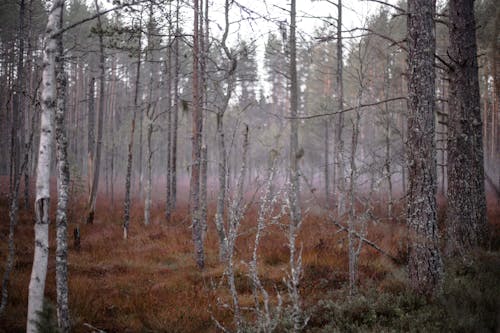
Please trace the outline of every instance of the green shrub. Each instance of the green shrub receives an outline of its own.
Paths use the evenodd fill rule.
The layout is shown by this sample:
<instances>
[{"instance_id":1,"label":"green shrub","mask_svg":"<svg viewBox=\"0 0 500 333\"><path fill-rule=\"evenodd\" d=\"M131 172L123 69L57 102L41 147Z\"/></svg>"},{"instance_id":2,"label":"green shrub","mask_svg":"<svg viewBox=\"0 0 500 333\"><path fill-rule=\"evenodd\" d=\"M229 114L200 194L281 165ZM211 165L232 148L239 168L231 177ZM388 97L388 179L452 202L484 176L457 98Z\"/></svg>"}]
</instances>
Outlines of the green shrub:
<instances>
[{"instance_id":1,"label":"green shrub","mask_svg":"<svg viewBox=\"0 0 500 333\"><path fill-rule=\"evenodd\" d=\"M498 319L500 308L500 253L481 253L468 260L460 258L447 262L445 269L446 273L441 290L435 299L431 300L414 294L406 288L395 292L389 291L381 291L372 285L367 288L361 289L359 294L353 297L348 296L347 290L337 291L332 299L320 301L311 311L312 315L307 331L312 332L496 332L499 326Z\"/></svg>"}]
</instances>

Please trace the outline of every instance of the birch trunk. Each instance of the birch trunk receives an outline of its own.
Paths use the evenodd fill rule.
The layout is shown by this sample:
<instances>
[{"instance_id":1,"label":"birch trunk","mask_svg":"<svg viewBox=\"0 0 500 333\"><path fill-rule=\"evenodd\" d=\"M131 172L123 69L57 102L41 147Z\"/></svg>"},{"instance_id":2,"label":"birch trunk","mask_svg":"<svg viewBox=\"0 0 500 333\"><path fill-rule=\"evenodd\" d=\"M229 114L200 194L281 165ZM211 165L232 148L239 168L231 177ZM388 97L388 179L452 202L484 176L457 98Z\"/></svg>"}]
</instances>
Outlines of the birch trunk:
<instances>
[{"instance_id":1,"label":"birch trunk","mask_svg":"<svg viewBox=\"0 0 500 333\"><path fill-rule=\"evenodd\" d=\"M67 212L69 177L70 179L67 151L67 138L65 124L67 80L66 74L64 70L64 51L62 34L57 35L58 52L56 60L57 98L57 106L55 120L56 146L57 176L57 185L58 197L56 217L56 241L57 245L56 254L56 281L57 309L58 327L62 333L66 333L70 331L70 326L68 294L68 278L67 255L68 250L67 239ZM63 27L63 13L61 11L59 27Z\"/></svg>"},{"instance_id":2,"label":"birch trunk","mask_svg":"<svg viewBox=\"0 0 500 333\"><path fill-rule=\"evenodd\" d=\"M435 113L435 72L434 67L435 39L434 28L435 0L409 0L408 5L408 47L409 51L408 103L407 159L408 170L407 221L409 232L409 261L408 268L411 287L420 294L433 295L440 283L443 269L440 252L436 216L436 192L437 182L436 178Z\"/></svg>"},{"instance_id":3,"label":"birch trunk","mask_svg":"<svg viewBox=\"0 0 500 333\"><path fill-rule=\"evenodd\" d=\"M54 128L54 116L56 105L56 65L57 41L54 32L58 30L64 5L64 0L55 0L49 13L45 36L45 45L43 57L42 92L42 107L40 141L38 157L35 209L36 220L35 225L35 245L33 265L29 287L27 322L26 332L31 333L36 333L38 317L43 308L44 295L49 249L49 227L50 189L50 169Z\"/></svg>"}]
</instances>

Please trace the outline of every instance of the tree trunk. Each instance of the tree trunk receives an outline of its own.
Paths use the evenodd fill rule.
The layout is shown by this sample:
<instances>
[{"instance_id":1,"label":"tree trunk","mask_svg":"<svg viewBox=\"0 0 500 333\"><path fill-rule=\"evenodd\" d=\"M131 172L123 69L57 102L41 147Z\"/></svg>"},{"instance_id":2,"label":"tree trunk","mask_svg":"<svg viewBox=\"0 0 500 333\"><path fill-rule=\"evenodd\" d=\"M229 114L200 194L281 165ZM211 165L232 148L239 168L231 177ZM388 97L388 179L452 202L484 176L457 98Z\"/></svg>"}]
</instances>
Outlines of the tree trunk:
<instances>
[{"instance_id":1,"label":"tree trunk","mask_svg":"<svg viewBox=\"0 0 500 333\"><path fill-rule=\"evenodd\" d=\"M148 116L147 133L147 141L146 176L145 198L144 219L144 223L146 226L150 224L150 214L151 202L152 180L152 162L153 154L152 145L153 125L153 121Z\"/></svg>"},{"instance_id":2,"label":"tree trunk","mask_svg":"<svg viewBox=\"0 0 500 333\"><path fill-rule=\"evenodd\" d=\"M296 0L292 0L290 18L291 18L289 47L290 47L290 112L291 121L290 142L290 188L288 192L290 215L290 220L288 234L289 248L290 278L287 284L292 303L293 332L297 332L301 330L303 321L299 290L299 286L301 271L301 254L296 252L296 238L302 222L300 200L300 183L298 166L298 162L302 156L303 150L299 151L298 142L298 95L299 91L297 73L297 64L296 59L297 55L296 48Z\"/></svg>"},{"instance_id":3,"label":"tree trunk","mask_svg":"<svg viewBox=\"0 0 500 333\"><path fill-rule=\"evenodd\" d=\"M166 80L166 93L167 111L166 148L166 191L165 214L166 222L169 222L171 218L172 200L172 145L173 138L172 133L172 76L173 72L171 67L172 63L172 53L170 48L167 49ZM172 42L172 37L171 39L173 28L172 24L170 21L168 35L169 33L168 44L169 46ZM171 8L171 2L169 8L169 17L172 13Z\"/></svg>"},{"instance_id":4,"label":"tree trunk","mask_svg":"<svg viewBox=\"0 0 500 333\"><path fill-rule=\"evenodd\" d=\"M343 113L337 114L336 135L336 166L335 164L336 172L336 183L338 188L337 205L338 214L342 215L345 208L345 200L344 196L345 186L344 153L344 144L342 135L344 124L343 117ZM344 101L343 100L343 56L342 52L343 48L342 41L342 1L338 0L337 9L338 9L337 26L337 77L336 75L338 92L338 110L343 110Z\"/></svg>"},{"instance_id":5,"label":"tree trunk","mask_svg":"<svg viewBox=\"0 0 500 333\"><path fill-rule=\"evenodd\" d=\"M142 35L139 33L138 57L136 71L135 89L134 96L134 103L133 114L131 124L130 136L129 140L127 160L126 175L125 185L126 187L125 191L124 210L123 236L126 240L128 237L128 232L130 220L130 199L131 177L133 154L134 139L136 120L137 111L138 107L139 89L140 78L141 62L141 39Z\"/></svg>"},{"instance_id":6,"label":"tree trunk","mask_svg":"<svg viewBox=\"0 0 500 333\"><path fill-rule=\"evenodd\" d=\"M104 95L105 81L105 63L104 46L102 24L100 16L97 16L97 24L99 39L99 50L100 54L99 63L100 74L99 77L99 96L98 115L97 138L95 145L95 156L93 160L94 171L92 173L93 178L88 202L87 223L92 224L94 220L96 200L98 188L100 172L100 167L102 146L104 105L105 93ZM95 2L96 12L99 12L99 6L97 0Z\"/></svg>"},{"instance_id":7,"label":"tree trunk","mask_svg":"<svg viewBox=\"0 0 500 333\"><path fill-rule=\"evenodd\" d=\"M178 123L179 95L179 86L180 68L181 64L180 59L179 43L179 39L178 35L180 34L179 21L179 17L180 5L179 0L177 0L176 9L176 27L174 47L175 70L174 79L174 92L173 115L172 141L171 164L171 201L170 205L172 210L174 210L176 206L177 192L177 147L178 139L177 141Z\"/></svg>"},{"instance_id":8,"label":"tree trunk","mask_svg":"<svg viewBox=\"0 0 500 333\"><path fill-rule=\"evenodd\" d=\"M200 92L199 63L200 50L199 49L199 0L194 0L194 18L193 41L193 80L192 119L192 151L191 168L190 191L190 206L192 222L192 234L194 245L196 262L200 269L204 269L204 254L202 234L202 229L200 213L200 173L201 151L201 140L202 136L201 129L202 121L201 117Z\"/></svg>"},{"instance_id":9,"label":"tree trunk","mask_svg":"<svg viewBox=\"0 0 500 333\"><path fill-rule=\"evenodd\" d=\"M474 0L451 0L449 4L450 26L449 41L450 45L448 53L452 62L449 79L448 155L447 167L448 175L447 244L446 250L448 255L465 255L470 249L480 246L484 246L487 240L487 222L484 180L484 169L482 131L477 60L477 51L475 35Z\"/></svg>"},{"instance_id":10,"label":"tree trunk","mask_svg":"<svg viewBox=\"0 0 500 333\"><path fill-rule=\"evenodd\" d=\"M227 158L224 135L223 116L223 112L219 112L217 115L217 129L218 159L218 180L219 184L218 188L217 209L215 220L216 229L219 237L219 260L223 263L227 257L227 243L225 226L224 222L225 206L226 197L227 165L226 166Z\"/></svg>"},{"instance_id":11,"label":"tree trunk","mask_svg":"<svg viewBox=\"0 0 500 333\"><path fill-rule=\"evenodd\" d=\"M93 175L94 169L95 147L95 78L92 76L89 81L88 92L88 116L87 120L88 124L87 147L87 181L89 197L91 196L92 188Z\"/></svg>"},{"instance_id":12,"label":"tree trunk","mask_svg":"<svg viewBox=\"0 0 500 333\"><path fill-rule=\"evenodd\" d=\"M70 179L67 151L67 138L65 124L67 80L66 74L64 68L64 56L63 37L60 33L57 37L58 50L56 66L57 92L57 106L55 120L56 142L57 180L58 200L57 204L56 221L57 234L56 239L57 244L56 255L56 281L57 309L58 327L62 333L66 333L70 331L69 305L68 298L68 278L67 255L68 250L67 239L67 211L68 195L69 177ZM63 27L63 13L61 13L59 27Z\"/></svg>"},{"instance_id":13,"label":"tree trunk","mask_svg":"<svg viewBox=\"0 0 500 333\"><path fill-rule=\"evenodd\" d=\"M408 62L409 66L408 85L408 107L409 111L408 120L407 158L409 185L407 196L407 222L409 230L409 261L408 268L411 287L420 294L433 295L442 279L442 264L438 240L438 233L436 219L436 156L434 111L435 113L435 76L434 65L435 43L434 26L435 0L409 0L408 5L408 45L409 53Z\"/></svg>"},{"instance_id":14,"label":"tree trunk","mask_svg":"<svg viewBox=\"0 0 500 333\"><path fill-rule=\"evenodd\" d=\"M27 322L27 333L36 333L38 317L43 308L44 295L49 249L49 227L50 189L50 167L52 152L52 144L54 129L54 124L53 120L56 106L56 63L57 41L52 32L58 30L64 5L64 0L55 0L49 13L45 37L45 47L43 57L42 96L42 107L40 140L37 171L35 211L36 220L35 225L35 245L33 265L29 287Z\"/></svg>"}]
</instances>

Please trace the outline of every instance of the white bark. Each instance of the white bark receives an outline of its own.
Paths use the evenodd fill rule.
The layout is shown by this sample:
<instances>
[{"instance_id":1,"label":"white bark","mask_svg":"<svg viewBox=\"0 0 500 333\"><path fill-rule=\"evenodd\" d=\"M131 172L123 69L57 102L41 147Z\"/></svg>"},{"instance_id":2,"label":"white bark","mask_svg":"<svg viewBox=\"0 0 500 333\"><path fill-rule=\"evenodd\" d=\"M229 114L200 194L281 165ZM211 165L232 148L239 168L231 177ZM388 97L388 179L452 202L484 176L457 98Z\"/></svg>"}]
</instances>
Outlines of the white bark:
<instances>
[{"instance_id":1,"label":"white bark","mask_svg":"<svg viewBox=\"0 0 500 333\"><path fill-rule=\"evenodd\" d=\"M57 310L58 326L61 333L66 333L70 331L69 307L68 294L68 279L67 254L68 250L67 241L67 209L68 197L69 175L69 166L67 152L67 136L64 121L66 109L66 99L67 81L66 74L64 70L64 63L63 52L64 52L62 35L60 33L57 38L58 48L58 53L56 59L57 99L57 108L55 120L56 146L57 174L57 184L58 196L56 220L57 232L56 267L56 280ZM61 12L59 28L62 27L63 17Z\"/></svg>"},{"instance_id":2,"label":"white bark","mask_svg":"<svg viewBox=\"0 0 500 333\"><path fill-rule=\"evenodd\" d=\"M40 141L38 158L35 207L36 220L35 225L35 247L32 271L29 287L27 325L26 332L31 333L36 333L36 323L38 319L38 313L42 311L49 250L49 215L50 193L50 168L54 128L54 116L56 105L56 80L55 73L57 45L56 36L51 36L58 28L64 6L64 0L54 0L49 14L46 31L45 48L43 58L42 91L42 107Z\"/></svg>"}]
</instances>

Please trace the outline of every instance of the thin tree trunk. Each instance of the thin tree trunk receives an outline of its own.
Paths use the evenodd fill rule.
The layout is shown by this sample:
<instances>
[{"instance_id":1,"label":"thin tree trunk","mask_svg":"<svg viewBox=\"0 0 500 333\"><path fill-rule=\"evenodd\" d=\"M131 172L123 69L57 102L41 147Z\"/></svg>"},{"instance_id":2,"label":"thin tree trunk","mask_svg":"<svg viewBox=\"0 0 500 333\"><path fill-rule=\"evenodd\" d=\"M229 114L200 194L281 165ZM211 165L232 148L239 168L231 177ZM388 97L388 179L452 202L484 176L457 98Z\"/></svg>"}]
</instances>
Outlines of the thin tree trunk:
<instances>
[{"instance_id":1,"label":"thin tree trunk","mask_svg":"<svg viewBox=\"0 0 500 333\"><path fill-rule=\"evenodd\" d=\"M36 112L33 112L31 120L31 127L29 133L29 140L24 151L24 155L20 170L19 169L20 174L15 179L13 190L11 194L9 206L9 224L8 247L7 261L2 282L2 291L0 306L0 315L4 312L8 302L8 296L11 270L14 266L15 258L15 232L18 220L18 212L19 208L18 205L19 189L21 181L21 176L27 169L30 157L31 147L33 142Z\"/></svg>"},{"instance_id":2,"label":"thin tree trunk","mask_svg":"<svg viewBox=\"0 0 500 333\"><path fill-rule=\"evenodd\" d=\"M327 207L331 207L330 186L330 172L329 174L330 166L329 158L330 140L329 136L330 130L330 120L329 118L324 121L324 164L325 162L324 169L325 194L325 198Z\"/></svg>"},{"instance_id":3,"label":"thin tree trunk","mask_svg":"<svg viewBox=\"0 0 500 333\"><path fill-rule=\"evenodd\" d=\"M87 124L88 128L87 145L87 181L89 197L91 196L93 179L95 150L95 78L92 76L89 81L88 86L88 113Z\"/></svg>"},{"instance_id":4,"label":"thin tree trunk","mask_svg":"<svg viewBox=\"0 0 500 333\"><path fill-rule=\"evenodd\" d=\"M93 176L88 204L87 221L86 219L87 224L92 224L94 220L96 201L99 181L100 173L100 167L102 146L104 106L105 92L104 94L105 84L105 63L104 46L102 24L100 16L97 16L97 25L99 40L99 53L100 51L99 64L100 71L99 80L99 93L98 118L97 135L95 147L94 167ZM99 12L99 6L97 0L95 0L96 12Z\"/></svg>"},{"instance_id":5,"label":"thin tree trunk","mask_svg":"<svg viewBox=\"0 0 500 333\"><path fill-rule=\"evenodd\" d=\"M436 171L435 122L434 118L435 108L435 74L434 65L435 43L434 26L435 0L409 0L408 5L408 47L409 51L408 100L409 114L408 118L407 163L409 171L409 187L407 195L407 222L409 230L409 262L408 266L410 283L413 290L421 294L432 295L436 292L442 278L442 264L438 239L438 234L436 216Z\"/></svg>"},{"instance_id":6,"label":"thin tree trunk","mask_svg":"<svg viewBox=\"0 0 500 333\"><path fill-rule=\"evenodd\" d=\"M123 235L124 239L128 239L128 232L130 220L130 199L131 177L133 154L134 139L136 120L137 111L138 107L139 89L140 80L141 60L141 39L142 35L139 32L138 54L135 85L134 99L133 114L131 124L130 136L129 140L127 160L125 188L124 212Z\"/></svg>"},{"instance_id":7,"label":"thin tree trunk","mask_svg":"<svg viewBox=\"0 0 500 333\"><path fill-rule=\"evenodd\" d=\"M474 11L474 0L450 0L449 4L450 26L449 43L450 41L449 54L452 68L449 72L449 106L448 129L448 157L447 161L448 175L447 246L446 250L448 255L465 255L470 249L486 245L488 232L485 194L482 125L480 105Z\"/></svg>"},{"instance_id":8,"label":"thin tree trunk","mask_svg":"<svg viewBox=\"0 0 500 333\"><path fill-rule=\"evenodd\" d=\"M342 215L345 208L345 200L344 196L345 186L344 156L344 144L342 135L344 124L343 113L337 114L336 135L336 178L336 182L338 187L337 206L338 214ZM336 76L338 92L338 109L343 110L344 103L343 100L343 59L342 30L342 1L338 0L337 9L338 9L337 24L337 76Z\"/></svg>"},{"instance_id":9,"label":"thin tree trunk","mask_svg":"<svg viewBox=\"0 0 500 333\"><path fill-rule=\"evenodd\" d=\"M52 152L52 144L54 129L54 124L53 120L56 106L56 67L57 39L51 34L58 30L64 5L64 0L55 0L49 13L45 37L45 46L43 58L42 97L42 107L40 141L38 159L35 210L36 221L35 226L35 245L33 265L29 287L27 322L27 333L36 333L38 317L43 308L44 295L49 249L49 227L50 189L50 167Z\"/></svg>"},{"instance_id":10,"label":"thin tree trunk","mask_svg":"<svg viewBox=\"0 0 500 333\"><path fill-rule=\"evenodd\" d=\"M148 117L147 132L147 138L146 136L147 141L146 176L145 202L144 217L144 223L146 226L150 224L150 215L151 201L152 179L152 163L153 153L152 146L153 124L153 120Z\"/></svg>"},{"instance_id":11,"label":"thin tree trunk","mask_svg":"<svg viewBox=\"0 0 500 333\"><path fill-rule=\"evenodd\" d=\"M237 65L236 57L230 51L226 44L227 39L229 32L229 0L225 0L225 22L224 31L221 43L223 49L228 60L228 67L226 93L223 103L217 114L217 135L218 157L218 186L217 209L215 219L216 228L219 238L219 260L224 263L228 257L228 242L226 229L224 221L226 199L226 195L228 188L228 168L227 164L228 160L225 138L225 133L223 120L234 88L235 72Z\"/></svg>"},{"instance_id":12,"label":"thin tree trunk","mask_svg":"<svg viewBox=\"0 0 500 333\"><path fill-rule=\"evenodd\" d=\"M217 129L218 159L218 183L219 181L217 204L217 210L215 220L216 229L219 237L219 259L222 263L227 259L227 243L225 226L224 221L225 207L226 195L227 167L226 163L227 159L227 155L224 136L223 113L219 112L217 115Z\"/></svg>"},{"instance_id":13,"label":"thin tree trunk","mask_svg":"<svg viewBox=\"0 0 500 333\"><path fill-rule=\"evenodd\" d=\"M290 16L291 20L290 29L290 38L289 42L290 54L290 111L291 120L290 143L290 188L288 192L290 215L290 220L288 233L289 249L290 278L287 284L292 303L293 332L299 332L303 327L303 321L299 290L299 286L301 271L301 252L297 253L296 244L296 238L302 222L300 200L300 183L298 166L298 162L304 152L299 152L298 141L298 95L299 91L297 73L296 30L296 0L291 0L291 9Z\"/></svg>"},{"instance_id":14,"label":"thin tree trunk","mask_svg":"<svg viewBox=\"0 0 500 333\"><path fill-rule=\"evenodd\" d=\"M175 210L177 199L177 151L178 137L177 133L178 129L178 120L179 98L179 87L180 65L179 38L180 31L179 28L179 17L180 5L179 0L177 0L176 9L176 27L174 47L175 70L174 77L174 92L173 115L172 141L171 164L171 202L170 204L171 210Z\"/></svg>"},{"instance_id":15,"label":"thin tree trunk","mask_svg":"<svg viewBox=\"0 0 500 333\"><path fill-rule=\"evenodd\" d=\"M192 224L192 234L194 245L196 262L200 269L204 269L204 255L202 229L200 211L200 173L201 151L201 140L202 136L201 129L202 122L201 121L200 89L199 66L199 58L200 54L199 45L199 0L194 0L194 18L193 41L193 75L192 124L192 151L191 168L190 191L190 205Z\"/></svg>"},{"instance_id":16,"label":"thin tree trunk","mask_svg":"<svg viewBox=\"0 0 500 333\"><path fill-rule=\"evenodd\" d=\"M388 103L385 103L385 126L386 124L385 133L385 154L386 152L385 161L385 169L388 188L388 201L387 205L388 213L388 217L392 220L393 200L393 195L392 172L391 166L392 158L391 154L392 132L392 116L389 107ZM389 77L390 55L387 55L388 58L384 75L384 98L387 99L389 98L389 90L390 86Z\"/></svg>"},{"instance_id":17,"label":"thin tree trunk","mask_svg":"<svg viewBox=\"0 0 500 333\"><path fill-rule=\"evenodd\" d=\"M169 222L171 218L172 208L172 150L173 146L172 141L173 141L172 128L172 76L173 72L171 67L172 65L172 54L170 46L167 50L166 80L167 108L167 120L166 141L167 139L166 148L166 193L165 214L166 222ZM170 21L168 33L169 34L168 45L172 45L172 36L173 28L172 21ZM169 5L169 16L172 17L171 2Z\"/></svg>"}]
</instances>

